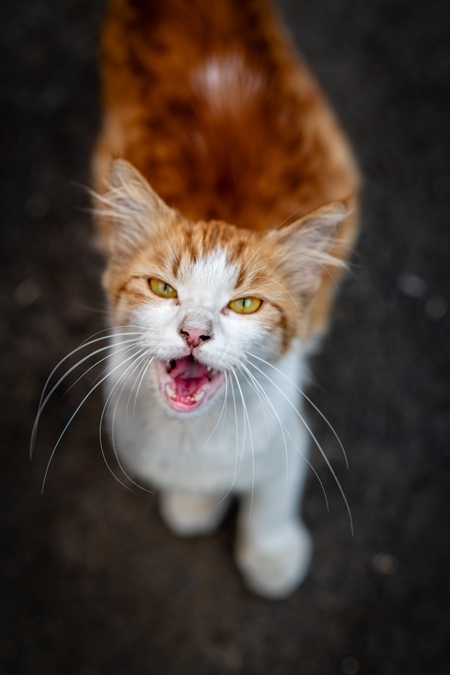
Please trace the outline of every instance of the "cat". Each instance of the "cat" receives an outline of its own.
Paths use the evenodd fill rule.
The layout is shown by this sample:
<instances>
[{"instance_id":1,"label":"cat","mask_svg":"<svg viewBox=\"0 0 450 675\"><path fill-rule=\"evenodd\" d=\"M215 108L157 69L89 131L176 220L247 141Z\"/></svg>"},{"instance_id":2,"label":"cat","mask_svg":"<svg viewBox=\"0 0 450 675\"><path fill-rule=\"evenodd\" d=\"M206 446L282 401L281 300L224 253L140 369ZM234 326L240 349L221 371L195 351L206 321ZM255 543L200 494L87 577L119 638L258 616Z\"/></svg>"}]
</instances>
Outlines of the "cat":
<instances>
[{"instance_id":1,"label":"cat","mask_svg":"<svg viewBox=\"0 0 450 675\"><path fill-rule=\"evenodd\" d=\"M312 553L311 537L298 512L306 475L310 430L302 415L300 390L307 354L316 346L328 325L334 292L357 234L359 175L349 144L318 86L294 50L285 31L268 2L260 0L110 0L102 32L101 78L104 116L93 160L99 244L107 260L103 283L110 308L111 350L106 388L106 405L114 450L125 475L158 491L162 518L177 535L186 536L209 534L219 525L232 497L239 499L235 560L249 589L262 596L275 599L289 595L306 576Z\"/></svg>"}]
</instances>

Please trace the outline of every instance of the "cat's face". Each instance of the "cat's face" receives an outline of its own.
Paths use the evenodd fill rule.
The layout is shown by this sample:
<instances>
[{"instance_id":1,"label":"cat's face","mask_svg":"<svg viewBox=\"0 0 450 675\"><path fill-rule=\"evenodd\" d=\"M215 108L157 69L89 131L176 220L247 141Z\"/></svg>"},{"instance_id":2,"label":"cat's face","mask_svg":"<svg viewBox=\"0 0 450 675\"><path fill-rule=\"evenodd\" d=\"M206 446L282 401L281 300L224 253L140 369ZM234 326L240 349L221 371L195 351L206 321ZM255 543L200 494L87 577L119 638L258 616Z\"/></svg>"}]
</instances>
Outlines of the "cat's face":
<instances>
[{"instance_id":1,"label":"cat's face","mask_svg":"<svg viewBox=\"0 0 450 675\"><path fill-rule=\"evenodd\" d=\"M163 404L171 410L183 413L204 409L225 386L225 373L233 379L250 353L274 361L286 349L293 335L299 318L298 309L288 293L267 271L276 268L267 259L273 253L261 238L220 223L187 223L183 221L168 227L165 234L153 236L133 257L120 274L121 290L114 307L114 318L118 325L138 326L142 331L141 342L155 358L153 372ZM204 246L212 227L220 234L214 244Z\"/></svg>"},{"instance_id":2,"label":"cat's face","mask_svg":"<svg viewBox=\"0 0 450 675\"><path fill-rule=\"evenodd\" d=\"M300 337L307 321L307 309L319 280L321 259L330 242L330 235L318 230L330 230L330 221L342 216L344 209L335 207L331 217L329 211L311 225L304 219L302 228L295 224L283 230L260 234L219 222L190 222L164 204L130 165L118 162L109 204L116 222L111 241L111 252L105 284L110 299L113 319L117 326L129 326L139 331L139 343L154 359L146 375L152 380L162 406L172 414L183 417L205 410L221 397L228 380L246 376L246 359L252 355L274 362L290 347L294 338Z\"/></svg>"}]
</instances>

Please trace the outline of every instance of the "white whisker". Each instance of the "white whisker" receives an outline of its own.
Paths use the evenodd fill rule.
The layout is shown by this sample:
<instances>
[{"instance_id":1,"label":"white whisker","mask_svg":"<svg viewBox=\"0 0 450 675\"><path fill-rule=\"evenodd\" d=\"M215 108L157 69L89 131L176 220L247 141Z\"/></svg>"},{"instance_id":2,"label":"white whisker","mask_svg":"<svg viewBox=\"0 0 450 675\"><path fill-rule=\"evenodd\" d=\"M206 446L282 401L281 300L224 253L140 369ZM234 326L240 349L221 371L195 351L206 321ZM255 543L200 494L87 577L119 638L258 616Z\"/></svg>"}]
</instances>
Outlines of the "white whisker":
<instances>
[{"instance_id":1,"label":"white whisker","mask_svg":"<svg viewBox=\"0 0 450 675\"><path fill-rule=\"evenodd\" d=\"M223 402L221 411L213 430L207 440L202 447L194 456L196 457L201 454L201 453L205 448L206 447L213 436L219 424L223 414L226 407L227 389L227 381L225 377L225 385L224 400Z\"/></svg>"},{"instance_id":2,"label":"white whisker","mask_svg":"<svg viewBox=\"0 0 450 675\"><path fill-rule=\"evenodd\" d=\"M73 420L85 402L100 385L116 370L124 365L128 361L136 355L132 355L118 365L113 369L106 375L97 383L93 386L83 399L74 412L68 422L65 426L54 447L48 461L43 480L41 492L42 494L44 491L45 485L50 465L55 454L56 450L60 443L65 433Z\"/></svg>"},{"instance_id":3,"label":"white whisker","mask_svg":"<svg viewBox=\"0 0 450 675\"><path fill-rule=\"evenodd\" d=\"M135 325L129 324L131 325L113 326L109 327L96 332L84 340L80 345L80 347L85 346L91 343L91 339L99 335L105 334L107 335L103 335L102 339L106 339L116 337L126 336L133 335L143 335L144 333L141 326ZM117 333L116 331L120 329L127 329L122 333ZM140 329L136 331L132 331L128 329Z\"/></svg>"},{"instance_id":4,"label":"white whisker","mask_svg":"<svg viewBox=\"0 0 450 675\"><path fill-rule=\"evenodd\" d=\"M58 363L53 369L47 379L42 392L39 403L38 408L40 408L46 392L47 387L53 376L60 366L72 356L79 351L93 344L103 340L108 340L112 336L108 335L92 340L89 338L81 343L77 348L73 350L62 359ZM117 334L117 337L127 336L134 335L142 335L142 332L139 333L135 332L129 332ZM95 333L93 337L104 331L100 331L97 333Z\"/></svg>"},{"instance_id":5,"label":"white whisker","mask_svg":"<svg viewBox=\"0 0 450 675\"><path fill-rule=\"evenodd\" d=\"M252 461L252 474L251 497L251 501L249 513L249 519L251 516L253 505L254 493L255 471L255 461L254 452L253 439L249 417L247 408L239 380L234 369L231 367L231 371L235 378L240 394L242 402L245 418L247 422L249 433L251 451ZM244 451L244 443L243 445L243 453ZM245 423L244 428L245 430Z\"/></svg>"},{"instance_id":6,"label":"white whisker","mask_svg":"<svg viewBox=\"0 0 450 675\"><path fill-rule=\"evenodd\" d=\"M103 459L106 466L112 475L121 485L134 494L135 494L133 490L117 477L107 460L103 444L102 433L103 420L110 406L110 403L117 388L121 385L119 393L118 400L125 384L127 375L136 367L136 361L133 361L119 377L116 383L114 384L105 401L99 423L99 443ZM128 478L128 476L121 466L116 455L117 461L125 476ZM140 354L137 358L138 363L143 354ZM111 435L113 439L113 429ZM114 355L116 356L117 351Z\"/></svg>"},{"instance_id":7,"label":"white whisker","mask_svg":"<svg viewBox=\"0 0 450 675\"><path fill-rule=\"evenodd\" d=\"M52 388L48 394L46 394L47 388L51 379L59 367L64 362L71 356L83 348L108 338L99 338L90 342L82 344L65 357L54 367L45 384L40 399L38 407L38 411L33 425L30 443L30 460L35 446L39 421L43 411L51 397L60 385L68 376L74 370L87 360L100 353L111 349L112 345L108 345L92 352L80 360L65 373ZM135 339L127 341L123 341L119 344L135 343Z\"/></svg>"},{"instance_id":8,"label":"white whisker","mask_svg":"<svg viewBox=\"0 0 450 675\"><path fill-rule=\"evenodd\" d=\"M117 394L116 401L112 417L111 440L115 457L119 467L126 478L135 486L153 495L151 491L134 481L125 470L121 462L116 448L114 435L115 421L115 416L120 398L126 383L126 379L148 354L145 349L129 367L125 371L119 378L110 391L103 407L99 425L99 440L103 458L107 467L116 480L131 492L135 493L118 478L109 465L104 449L102 437L102 431L103 421L112 402L113 395Z\"/></svg>"},{"instance_id":9,"label":"white whisker","mask_svg":"<svg viewBox=\"0 0 450 675\"><path fill-rule=\"evenodd\" d=\"M276 416L278 422L283 435L283 439L286 447L286 442L284 434L285 432L287 434L296 450L307 464L314 474L318 481L323 493L326 505L327 510L329 513L329 503L325 488L322 481L314 467L305 455L299 448L297 444L288 430L281 421L278 414L275 409L272 402L265 391L261 384L253 374L250 373L255 382L263 393L267 402L273 410L273 412ZM252 364L247 360L248 363Z\"/></svg>"},{"instance_id":10,"label":"white whisker","mask_svg":"<svg viewBox=\"0 0 450 675\"><path fill-rule=\"evenodd\" d=\"M135 397L133 408L133 418L135 418L136 407L139 394L144 378L149 368L153 362L155 357L150 357L148 363L144 366L136 392ZM148 381L147 384L148 386Z\"/></svg>"},{"instance_id":11,"label":"white whisker","mask_svg":"<svg viewBox=\"0 0 450 675\"><path fill-rule=\"evenodd\" d=\"M264 417L269 438L271 438L271 434L266 412L267 401L263 399L258 389L252 381L256 379L254 377L246 366L240 360L238 367L243 377L257 396L260 402L261 407ZM273 412L270 407L269 408L269 412ZM263 404L266 403L266 406Z\"/></svg>"},{"instance_id":12,"label":"white whisker","mask_svg":"<svg viewBox=\"0 0 450 675\"><path fill-rule=\"evenodd\" d=\"M106 361L110 358L110 353L108 355L102 358L97 361L82 373L77 379L65 392L63 396L66 396L76 384L92 370L100 364ZM140 345L136 340L121 342L120 344L131 343L126 346L115 350L115 354L120 352L127 351ZM97 352L93 352L88 356L91 357L96 353L107 350L112 348L112 345L108 345L108 347L103 348ZM94 383L106 372L106 368L94 381ZM79 366L85 359L79 362L73 367L75 368ZM70 373L72 369L67 372L64 378Z\"/></svg>"},{"instance_id":13,"label":"white whisker","mask_svg":"<svg viewBox=\"0 0 450 675\"><path fill-rule=\"evenodd\" d=\"M346 497L340 482L330 462L318 440L304 418L279 386L263 371L254 364L251 365L253 367L272 383L289 404L299 418L315 444L323 458L334 479L339 490L342 496L349 516L351 532L353 535L353 521L350 508Z\"/></svg>"},{"instance_id":14,"label":"white whisker","mask_svg":"<svg viewBox=\"0 0 450 675\"><path fill-rule=\"evenodd\" d=\"M232 378L230 381L235 419L236 448L235 457L235 463L232 481L230 487L222 498L219 502L220 503L226 499L231 492L235 484L236 479L238 474L238 470L240 465L238 456L239 452L239 435L236 402L234 388ZM225 376L228 380L228 375L225 370Z\"/></svg>"},{"instance_id":15,"label":"white whisker","mask_svg":"<svg viewBox=\"0 0 450 675\"><path fill-rule=\"evenodd\" d=\"M146 358L150 358L147 350L145 350L143 354L138 358L135 364L135 370L139 371L135 378L129 393L127 403L125 417L128 431L131 433L129 425L129 411L131 399L133 393L139 379L142 371L145 372L147 364L145 361ZM133 371L129 373L131 375Z\"/></svg>"},{"instance_id":16,"label":"white whisker","mask_svg":"<svg viewBox=\"0 0 450 675\"><path fill-rule=\"evenodd\" d=\"M255 355L250 352L246 351L248 355L264 363L273 369L284 377L289 383L293 385L298 392L303 396L314 409L322 418L328 426L336 439L342 451L346 464L346 468L349 469L349 464L346 452L342 443L337 433L334 428L330 422L326 417L308 396L288 377L279 369L275 366L269 362Z\"/></svg>"},{"instance_id":17,"label":"white whisker","mask_svg":"<svg viewBox=\"0 0 450 675\"><path fill-rule=\"evenodd\" d=\"M240 364L240 368L245 370L248 374L252 381L258 385L260 390L265 398L266 401L269 401L272 410L275 416L278 421L280 429L282 434L284 445L285 456L286 464L286 483L288 483L289 473L289 466L287 445L283 426L276 410L266 393L260 384L252 374L248 368L241 362ZM260 394L258 393L258 389L253 386L253 389L260 399L262 401Z\"/></svg>"}]
</instances>

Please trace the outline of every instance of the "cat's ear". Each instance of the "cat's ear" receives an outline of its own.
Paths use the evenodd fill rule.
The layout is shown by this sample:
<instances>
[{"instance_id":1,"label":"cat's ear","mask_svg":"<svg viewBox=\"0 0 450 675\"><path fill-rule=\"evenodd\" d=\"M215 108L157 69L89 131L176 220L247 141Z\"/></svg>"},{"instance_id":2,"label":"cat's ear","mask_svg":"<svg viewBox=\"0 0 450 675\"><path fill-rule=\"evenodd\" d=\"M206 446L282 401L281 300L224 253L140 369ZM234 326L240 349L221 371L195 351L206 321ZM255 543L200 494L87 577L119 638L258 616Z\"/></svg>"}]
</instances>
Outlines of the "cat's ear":
<instances>
[{"instance_id":1,"label":"cat's ear","mask_svg":"<svg viewBox=\"0 0 450 675\"><path fill-rule=\"evenodd\" d=\"M110 188L106 198L106 204L107 214L113 222L110 244L111 251L122 258L130 256L152 234L163 231L174 221L176 214L156 193L137 169L128 162L121 159L117 159L112 162L109 178Z\"/></svg>"},{"instance_id":2,"label":"cat's ear","mask_svg":"<svg viewBox=\"0 0 450 675\"><path fill-rule=\"evenodd\" d=\"M342 202L334 202L311 213L288 226L274 231L274 235L277 241L285 250L285 255L281 257L283 267L288 270L297 290L301 293L310 294L315 291L319 283L322 270L326 267L336 267L345 268L345 261L337 255L330 252L338 243L338 235L339 227L349 213L347 205Z\"/></svg>"}]
</instances>

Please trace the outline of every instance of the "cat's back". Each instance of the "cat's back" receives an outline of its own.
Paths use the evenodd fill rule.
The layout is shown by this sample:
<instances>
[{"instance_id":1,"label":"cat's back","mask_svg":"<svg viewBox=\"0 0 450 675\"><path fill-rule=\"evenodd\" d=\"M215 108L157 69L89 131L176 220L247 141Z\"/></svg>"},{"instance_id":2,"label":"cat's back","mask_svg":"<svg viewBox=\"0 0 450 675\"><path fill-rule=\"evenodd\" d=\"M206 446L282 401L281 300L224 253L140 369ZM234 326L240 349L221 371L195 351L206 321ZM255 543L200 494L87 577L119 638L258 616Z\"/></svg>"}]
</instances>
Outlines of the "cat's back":
<instances>
[{"instance_id":1,"label":"cat's back","mask_svg":"<svg viewBox=\"0 0 450 675\"><path fill-rule=\"evenodd\" d=\"M275 226L295 212L295 218L333 200L348 198L357 192L358 177L347 143L315 82L298 59L268 4L260 0L111 0L104 27L102 43L102 82L105 111L104 126L95 157L97 187L101 189L112 157L119 156L128 160L141 171L164 200L192 219L220 219L237 225L259 230Z\"/></svg>"}]
</instances>

